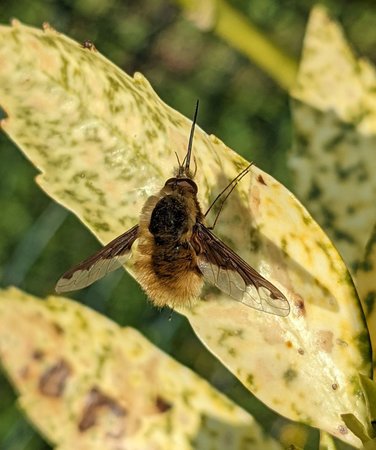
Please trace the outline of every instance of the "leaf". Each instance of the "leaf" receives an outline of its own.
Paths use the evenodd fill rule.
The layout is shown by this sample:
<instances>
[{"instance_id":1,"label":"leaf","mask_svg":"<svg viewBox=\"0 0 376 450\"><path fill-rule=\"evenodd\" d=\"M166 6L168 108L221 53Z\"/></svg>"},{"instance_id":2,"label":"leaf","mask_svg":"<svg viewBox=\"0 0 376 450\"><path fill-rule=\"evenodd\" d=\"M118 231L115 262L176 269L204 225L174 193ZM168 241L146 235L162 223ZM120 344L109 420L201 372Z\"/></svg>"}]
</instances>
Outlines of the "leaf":
<instances>
[{"instance_id":1,"label":"leaf","mask_svg":"<svg viewBox=\"0 0 376 450\"><path fill-rule=\"evenodd\" d=\"M364 444L364 447L362 447L362 450L376 450L376 439L372 439L374 440L368 441Z\"/></svg>"},{"instance_id":2,"label":"leaf","mask_svg":"<svg viewBox=\"0 0 376 450\"><path fill-rule=\"evenodd\" d=\"M363 259L357 268L355 279L356 284L360 299L361 299L367 322L373 349L376 349L376 309L375 305L376 299L376 227L375 225L371 237L368 242L365 250ZM374 368L374 377L375 375L375 366Z\"/></svg>"},{"instance_id":3,"label":"leaf","mask_svg":"<svg viewBox=\"0 0 376 450\"><path fill-rule=\"evenodd\" d=\"M342 414L342 418L344 421L346 425L355 435L359 437L363 443L367 442L371 439L370 438L369 434L365 427L358 419L354 414L349 413L347 414Z\"/></svg>"},{"instance_id":4,"label":"leaf","mask_svg":"<svg viewBox=\"0 0 376 450\"><path fill-rule=\"evenodd\" d=\"M61 297L50 297L44 301L13 288L0 291L0 359L20 395L19 403L39 430L59 449L158 449L162 450L175 449L256 449L276 450L282 448L277 442L266 436L251 416L215 390L205 381L156 348L134 329L121 327L99 314L80 304Z\"/></svg>"},{"instance_id":5,"label":"leaf","mask_svg":"<svg viewBox=\"0 0 376 450\"><path fill-rule=\"evenodd\" d=\"M365 60L356 58L346 41L338 24L329 18L324 8L320 6L312 10L304 43L303 55L298 74L296 86L292 91L293 101L294 146L290 158L290 165L294 173L296 190L301 198L338 247L349 267L355 267L362 257L365 246L374 225L376 214L376 176L376 162L374 154L376 143L376 76L374 67Z\"/></svg>"},{"instance_id":6,"label":"leaf","mask_svg":"<svg viewBox=\"0 0 376 450\"><path fill-rule=\"evenodd\" d=\"M289 450L294 450L292 449L301 450L306 448L310 432L309 428L299 423L295 422L290 422L284 424L278 429L278 426L274 425L273 426L274 431L277 427L278 431L277 434L278 440L283 446L285 448Z\"/></svg>"},{"instance_id":7,"label":"leaf","mask_svg":"<svg viewBox=\"0 0 376 450\"><path fill-rule=\"evenodd\" d=\"M375 428L372 437L375 437L376 425L376 383L372 380L364 375L360 375L360 380L367 406L368 412L369 420L373 427Z\"/></svg>"},{"instance_id":8,"label":"leaf","mask_svg":"<svg viewBox=\"0 0 376 450\"><path fill-rule=\"evenodd\" d=\"M370 353L368 335L357 296L345 265L327 237L291 193L270 176L253 166L248 179L243 179L228 201L216 228L217 234L287 296L291 307L290 316L283 318L257 312L212 290L204 291L204 299L182 310L203 342L239 379L252 392L267 405L285 416L323 429L354 445L361 444L348 430L339 415L355 411L361 423L366 422L366 406L360 391L358 372L370 374ZM17 24L0 29L0 69L0 99L9 117L2 124L3 128L41 172L36 181L51 197L74 212L104 243L136 224L140 210L147 197L158 190L172 173L176 160L175 151L184 158L191 122L161 102L145 79L139 74L131 79L98 53L89 50L50 29L41 31ZM245 161L216 138L198 129L194 141L199 197L204 210L227 183L246 165Z\"/></svg>"}]
</instances>

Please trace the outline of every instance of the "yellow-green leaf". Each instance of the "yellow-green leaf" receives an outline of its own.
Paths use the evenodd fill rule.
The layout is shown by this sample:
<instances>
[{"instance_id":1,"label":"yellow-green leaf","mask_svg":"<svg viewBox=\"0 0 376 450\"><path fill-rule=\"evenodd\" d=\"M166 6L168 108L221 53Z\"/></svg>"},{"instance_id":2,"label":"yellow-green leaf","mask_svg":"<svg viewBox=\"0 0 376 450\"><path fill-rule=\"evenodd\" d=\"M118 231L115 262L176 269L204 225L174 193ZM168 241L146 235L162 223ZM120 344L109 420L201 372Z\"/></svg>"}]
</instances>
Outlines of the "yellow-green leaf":
<instances>
[{"instance_id":1,"label":"yellow-green leaf","mask_svg":"<svg viewBox=\"0 0 376 450\"><path fill-rule=\"evenodd\" d=\"M134 329L121 327L101 315L78 303L59 297L50 297L46 300L39 299L13 288L0 291L0 360L18 391L20 405L43 435L60 450L101 449L119 449L192 450L213 448L227 450L257 449L274 450L282 449L278 443L265 435L250 415L214 389L205 381L156 348Z\"/></svg>"},{"instance_id":2,"label":"yellow-green leaf","mask_svg":"<svg viewBox=\"0 0 376 450\"><path fill-rule=\"evenodd\" d=\"M356 284L360 299L361 299L369 330L373 350L376 349L376 271L376 226L375 226L366 247L363 258L357 268L355 279ZM375 366L374 368L374 376L375 374Z\"/></svg>"},{"instance_id":3,"label":"yellow-green leaf","mask_svg":"<svg viewBox=\"0 0 376 450\"><path fill-rule=\"evenodd\" d=\"M374 152L376 145L376 76L374 67L365 60L356 58L346 41L339 26L329 18L323 7L316 7L311 14L304 43L303 56L299 69L296 87L292 91L293 99L293 116L295 140L290 160L290 164L295 176L296 190L314 216L328 233L350 267L354 268L355 264L361 260L366 243L370 236L376 218L376 160Z\"/></svg>"},{"instance_id":4,"label":"yellow-green leaf","mask_svg":"<svg viewBox=\"0 0 376 450\"><path fill-rule=\"evenodd\" d=\"M366 442L364 446L363 448L362 446L362 450L376 450L376 439L372 439L374 440L368 441Z\"/></svg>"},{"instance_id":5,"label":"yellow-green leaf","mask_svg":"<svg viewBox=\"0 0 376 450\"><path fill-rule=\"evenodd\" d=\"M358 420L356 416L350 413L346 414L342 414L342 418L347 426L355 435L359 437L363 443L369 441L370 439L370 434L362 423Z\"/></svg>"},{"instance_id":6,"label":"yellow-green leaf","mask_svg":"<svg viewBox=\"0 0 376 450\"><path fill-rule=\"evenodd\" d=\"M376 424L376 382L369 378L361 374L360 376L360 380L367 406L369 419L370 422L375 428ZM376 429L374 429L371 437L375 437L376 433L375 434Z\"/></svg>"},{"instance_id":7,"label":"yellow-green leaf","mask_svg":"<svg viewBox=\"0 0 376 450\"><path fill-rule=\"evenodd\" d=\"M360 392L358 372L369 374L370 354L368 335L356 293L344 263L327 237L291 193L270 176L253 166L249 176L242 181L227 202L215 232L263 275L285 293L291 305L291 314L284 318L261 313L212 290L207 291L204 299L182 310L205 345L263 402L285 416L323 429L354 445L360 445L360 441L348 430L341 418L341 414L353 412L361 422L366 422L366 406ZM176 163L175 150L182 160L186 151L190 122L159 99L146 80L139 74L132 78L122 72L97 52L89 50L50 29L42 31L18 25L0 28L0 72L0 103L9 116L1 126L41 172L36 181L53 198L74 212L104 243L136 223L142 206L149 195L157 191L171 174ZM197 129L194 142L200 202L204 210L223 187L246 165L245 161L216 138Z\"/></svg>"}]
</instances>

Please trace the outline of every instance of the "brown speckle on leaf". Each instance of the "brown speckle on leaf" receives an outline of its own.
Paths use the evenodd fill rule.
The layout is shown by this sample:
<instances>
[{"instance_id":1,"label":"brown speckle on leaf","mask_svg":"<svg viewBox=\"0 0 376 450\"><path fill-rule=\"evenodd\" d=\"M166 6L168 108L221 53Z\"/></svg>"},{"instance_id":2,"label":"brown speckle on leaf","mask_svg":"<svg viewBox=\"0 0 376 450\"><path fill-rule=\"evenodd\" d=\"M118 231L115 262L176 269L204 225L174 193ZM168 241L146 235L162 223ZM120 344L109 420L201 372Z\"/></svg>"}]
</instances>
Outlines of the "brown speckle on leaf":
<instances>
[{"instance_id":1,"label":"brown speckle on leaf","mask_svg":"<svg viewBox=\"0 0 376 450\"><path fill-rule=\"evenodd\" d=\"M37 360L42 360L44 357L44 352L41 350L37 349L33 351L32 355L32 359Z\"/></svg>"},{"instance_id":2,"label":"brown speckle on leaf","mask_svg":"<svg viewBox=\"0 0 376 450\"><path fill-rule=\"evenodd\" d=\"M321 330L316 333L316 338L315 340L319 348L324 351L328 353L331 353L333 348L333 332L332 332L328 330Z\"/></svg>"},{"instance_id":3,"label":"brown speckle on leaf","mask_svg":"<svg viewBox=\"0 0 376 450\"><path fill-rule=\"evenodd\" d=\"M126 415L127 411L115 400L101 392L99 388L93 387L87 395L86 401L78 427L81 432L83 432L87 430L96 424L100 412L106 410L116 417L122 417Z\"/></svg>"},{"instance_id":4,"label":"brown speckle on leaf","mask_svg":"<svg viewBox=\"0 0 376 450\"><path fill-rule=\"evenodd\" d=\"M71 369L67 362L61 359L54 365L48 368L42 375L39 381L39 389L41 393L47 396L53 397L57 397L61 396L65 388L67 378L71 373Z\"/></svg>"},{"instance_id":5,"label":"brown speckle on leaf","mask_svg":"<svg viewBox=\"0 0 376 450\"><path fill-rule=\"evenodd\" d=\"M257 180L258 182L266 186L267 186L267 184L264 180L262 176L263 175L258 175Z\"/></svg>"},{"instance_id":6,"label":"brown speckle on leaf","mask_svg":"<svg viewBox=\"0 0 376 450\"><path fill-rule=\"evenodd\" d=\"M338 428L338 429L340 433L341 434L343 435L348 433L348 431L347 427L346 427L342 425L341 424Z\"/></svg>"},{"instance_id":7,"label":"brown speckle on leaf","mask_svg":"<svg viewBox=\"0 0 376 450\"><path fill-rule=\"evenodd\" d=\"M299 348L298 351L298 352L300 355L304 355L304 353L305 353L303 348Z\"/></svg>"},{"instance_id":8,"label":"brown speckle on leaf","mask_svg":"<svg viewBox=\"0 0 376 450\"><path fill-rule=\"evenodd\" d=\"M293 346L292 342L289 340L285 342L287 343L286 344L287 348L292 348Z\"/></svg>"},{"instance_id":9,"label":"brown speckle on leaf","mask_svg":"<svg viewBox=\"0 0 376 450\"><path fill-rule=\"evenodd\" d=\"M58 323L54 322L52 322L52 324L51 324L53 329L56 334L60 335L64 334L64 330Z\"/></svg>"},{"instance_id":10,"label":"brown speckle on leaf","mask_svg":"<svg viewBox=\"0 0 376 450\"><path fill-rule=\"evenodd\" d=\"M162 413L166 412L172 408L172 404L166 400L162 397L161 396L157 396L156 400L156 404L157 410L161 413Z\"/></svg>"},{"instance_id":11,"label":"brown speckle on leaf","mask_svg":"<svg viewBox=\"0 0 376 450\"><path fill-rule=\"evenodd\" d=\"M338 384L337 383L333 383L332 385L332 389L335 390L339 389L338 388Z\"/></svg>"},{"instance_id":12,"label":"brown speckle on leaf","mask_svg":"<svg viewBox=\"0 0 376 450\"><path fill-rule=\"evenodd\" d=\"M348 345L348 343L346 341L339 338L336 339L336 344L342 347L347 347Z\"/></svg>"},{"instance_id":13,"label":"brown speckle on leaf","mask_svg":"<svg viewBox=\"0 0 376 450\"><path fill-rule=\"evenodd\" d=\"M294 302L296 309L297 315L298 317L305 316L306 312L304 301L299 295L299 298L296 298Z\"/></svg>"}]
</instances>

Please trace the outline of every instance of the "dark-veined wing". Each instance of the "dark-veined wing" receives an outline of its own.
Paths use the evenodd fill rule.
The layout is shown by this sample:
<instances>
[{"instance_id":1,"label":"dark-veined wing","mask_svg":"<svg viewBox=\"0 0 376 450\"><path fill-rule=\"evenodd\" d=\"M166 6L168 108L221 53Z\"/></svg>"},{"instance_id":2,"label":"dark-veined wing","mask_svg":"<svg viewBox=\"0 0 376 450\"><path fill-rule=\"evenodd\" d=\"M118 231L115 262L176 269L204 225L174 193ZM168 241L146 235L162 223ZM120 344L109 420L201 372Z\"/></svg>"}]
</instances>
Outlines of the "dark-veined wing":
<instances>
[{"instance_id":1,"label":"dark-veined wing","mask_svg":"<svg viewBox=\"0 0 376 450\"><path fill-rule=\"evenodd\" d=\"M132 245L138 236L138 225L136 225L109 243L99 251L65 273L62 276L57 283L55 289L57 293L66 292L81 289L91 284L104 276L108 273L121 267L129 257Z\"/></svg>"},{"instance_id":2,"label":"dark-veined wing","mask_svg":"<svg viewBox=\"0 0 376 450\"><path fill-rule=\"evenodd\" d=\"M192 237L192 244L196 250L197 254L197 262L199 269L203 275L205 280L213 284L225 293L249 307L262 311L280 316L287 316L290 310L290 306L285 296L271 283L264 278L202 224L198 224L195 232Z\"/></svg>"}]
</instances>

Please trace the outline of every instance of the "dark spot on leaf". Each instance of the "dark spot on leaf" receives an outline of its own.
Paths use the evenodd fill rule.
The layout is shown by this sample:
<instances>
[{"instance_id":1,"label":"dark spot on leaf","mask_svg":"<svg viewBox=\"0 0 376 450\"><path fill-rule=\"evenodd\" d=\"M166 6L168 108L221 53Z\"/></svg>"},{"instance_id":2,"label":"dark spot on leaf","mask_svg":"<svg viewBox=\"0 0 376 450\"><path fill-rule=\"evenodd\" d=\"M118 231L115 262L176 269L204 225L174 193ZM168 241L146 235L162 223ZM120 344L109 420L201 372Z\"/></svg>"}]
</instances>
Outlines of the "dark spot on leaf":
<instances>
[{"instance_id":1,"label":"dark spot on leaf","mask_svg":"<svg viewBox=\"0 0 376 450\"><path fill-rule=\"evenodd\" d=\"M304 355L305 351L304 353L304 349L300 348L299 347L298 352L300 355Z\"/></svg>"},{"instance_id":2,"label":"dark spot on leaf","mask_svg":"<svg viewBox=\"0 0 376 450\"><path fill-rule=\"evenodd\" d=\"M365 260L360 262L356 262L354 265L354 268L356 271L361 270L365 272L369 272L373 270L373 266L372 261L366 258Z\"/></svg>"},{"instance_id":3,"label":"dark spot on leaf","mask_svg":"<svg viewBox=\"0 0 376 450\"><path fill-rule=\"evenodd\" d=\"M61 396L64 391L67 378L71 373L71 369L69 365L62 359L54 365L50 367L44 372L39 381L39 389L41 393L47 396L53 397L57 397Z\"/></svg>"},{"instance_id":4,"label":"dark spot on leaf","mask_svg":"<svg viewBox=\"0 0 376 450\"><path fill-rule=\"evenodd\" d=\"M287 342L286 340L286 345L288 348L292 348L293 346L292 342L289 340Z\"/></svg>"},{"instance_id":5,"label":"dark spot on leaf","mask_svg":"<svg viewBox=\"0 0 376 450\"><path fill-rule=\"evenodd\" d=\"M126 415L127 411L115 400L101 392L99 388L93 387L88 393L86 399L85 405L82 414L81 418L78 425L79 430L83 432L95 425L100 411L106 409L110 412L116 417L122 417Z\"/></svg>"},{"instance_id":6,"label":"dark spot on leaf","mask_svg":"<svg viewBox=\"0 0 376 450\"><path fill-rule=\"evenodd\" d=\"M54 322L52 322L52 326L55 332L59 335L60 335L64 334L64 330L58 323Z\"/></svg>"},{"instance_id":7,"label":"dark spot on leaf","mask_svg":"<svg viewBox=\"0 0 376 450\"><path fill-rule=\"evenodd\" d=\"M329 152L334 151L338 144L342 142L345 136L346 135L342 132L338 133L334 136L325 143L324 148Z\"/></svg>"},{"instance_id":8,"label":"dark spot on leaf","mask_svg":"<svg viewBox=\"0 0 376 450\"><path fill-rule=\"evenodd\" d=\"M333 229L332 231L335 239L336 240L340 241L341 240L346 242L350 244L353 244L355 241L352 235L342 230L337 229Z\"/></svg>"},{"instance_id":9,"label":"dark spot on leaf","mask_svg":"<svg viewBox=\"0 0 376 450\"><path fill-rule=\"evenodd\" d=\"M282 238L281 241L281 248L284 253L287 253L287 249L288 245L286 238Z\"/></svg>"},{"instance_id":10,"label":"dark spot on leaf","mask_svg":"<svg viewBox=\"0 0 376 450\"><path fill-rule=\"evenodd\" d=\"M267 186L267 184L264 180L262 176L263 175L258 175L257 180L258 182L266 186Z\"/></svg>"},{"instance_id":11,"label":"dark spot on leaf","mask_svg":"<svg viewBox=\"0 0 376 450\"><path fill-rule=\"evenodd\" d=\"M283 377L286 383L288 383L294 380L298 375L297 371L291 368L289 368L284 372Z\"/></svg>"},{"instance_id":12,"label":"dark spot on leaf","mask_svg":"<svg viewBox=\"0 0 376 450\"><path fill-rule=\"evenodd\" d=\"M162 413L166 412L172 408L172 404L170 403L162 397L161 396L157 396L156 401L156 406L159 412Z\"/></svg>"},{"instance_id":13,"label":"dark spot on leaf","mask_svg":"<svg viewBox=\"0 0 376 450\"><path fill-rule=\"evenodd\" d=\"M319 186L316 182L317 181L313 181L311 185L311 187L308 193L308 197L307 195L309 201L315 200L321 197L322 192L320 187Z\"/></svg>"},{"instance_id":14,"label":"dark spot on leaf","mask_svg":"<svg viewBox=\"0 0 376 450\"><path fill-rule=\"evenodd\" d=\"M32 358L35 360L42 360L44 357L44 352L41 350L36 349L32 354Z\"/></svg>"},{"instance_id":15,"label":"dark spot on leaf","mask_svg":"<svg viewBox=\"0 0 376 450\"><path fill-rule=\"evenodd\" d=\"M303 215L303 218L302 216L304 224L308 226L309 225L313 222L311 217Z\"/></svg>"},{"instance_id":16,"label":"dark spot on leaf","mask_svg":"<svg viewBox=\"0 0 376 450\"><path fill-rule=\"evenodd\" d=\"M100 231L108 232L110 229L108 223L104 222L93 222L92 225L98 233Z\"/></svg>"},{"instance_id":17,"label":"dark spot on leaf","mask_svg":"<svg viewBox=\"0 0 376 450\"><path fill-rule=\"evenodd\" d=\"M342 347L347 347L348 345L348 344L345 340L338 338L336 340L336 344Z\"/></svg>"},{"instance_id":18,"label":"dark spot on leaf","mask_svg":"<svg viewBox=\"0 0 376 450\"><path fill-rule=\"evenodd\" d=\"M339 386L338 385L337 383L333 383L332 385L332 389L335 390L337 390Z\"/></svg>"},{"instance_id":19,"label":"dark spot on leaf","mask_svg":"<svg viewBox=\"0 0 376 450\"><path fill-rule=\"evenodd\" d=\"M295 304L298 316L304 316L306 313L304 302L305 301L301 298L295 300L294 304Z\"/></svg>"},{"instance_id":20,"label":"dark spot on leaf","mask_svg":"<svg viewBox=\"0 0 376 450\"><path fill-rule=\"evenodd\" d=\"M376 291L372 291L368 292L364 300L364 302L366 306L366 313L368 317L372 312L374 308L376 299Z\"/></svg>"},{"instance_id":21,"label":"dark spot on leaf","mask_svg":"<svg viewBox=\"0 0 376 450\"><path fill-rule=\"evenodd\" d=\"M346 427L342 425L341 424L338 428L340 434L344 434L343 435L348 433L348 431L347 427Z\"/></svg>"},{"instance_id":22,"label":"dark spot on leaf","mask_svg":"<svg viewBox=\"0 0 376 450\"><path fill-rule=\"evenodd\" d=\"M364 332L359 333L356 337L358 348L362 355L364 361L368 361L370 358L371 351L370 344L370 340L369 335L367 330L362 331Z\"/></svg>"},{"instance_id":23,"label":"dark spot on leaf","mask_svg":"<svg viewBox=\"0 0 376 450\"><path fill-rule=\"evenodd\" d=\"M252 374L248 374L246 378L246 385L252 388L254 387L254 375Z\"/></svg>"}]
</instances>

